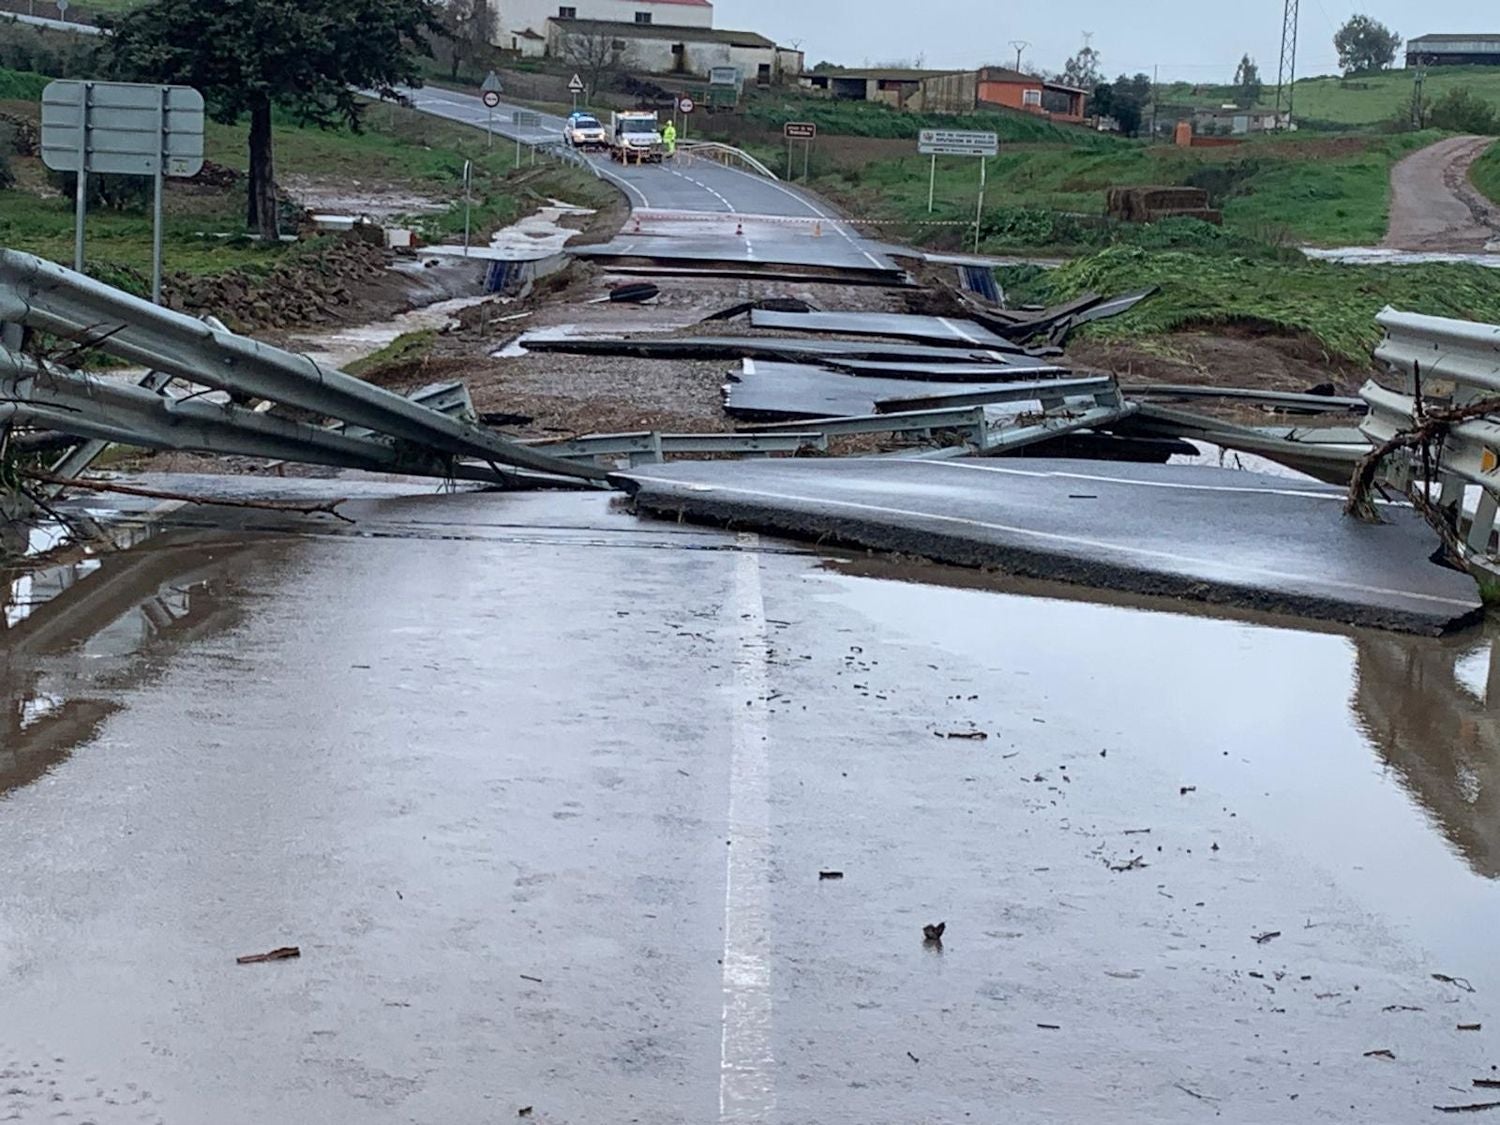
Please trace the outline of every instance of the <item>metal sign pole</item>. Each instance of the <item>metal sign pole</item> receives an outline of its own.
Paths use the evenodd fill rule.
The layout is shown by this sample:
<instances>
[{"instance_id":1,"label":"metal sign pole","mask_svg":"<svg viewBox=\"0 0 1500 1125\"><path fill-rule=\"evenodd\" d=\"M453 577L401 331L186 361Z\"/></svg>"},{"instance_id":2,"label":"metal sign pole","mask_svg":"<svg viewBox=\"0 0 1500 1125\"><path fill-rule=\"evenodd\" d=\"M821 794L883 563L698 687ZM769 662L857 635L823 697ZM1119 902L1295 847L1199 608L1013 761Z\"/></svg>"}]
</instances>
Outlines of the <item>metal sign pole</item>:
<instances>
[{"instance_id":1,"label":"metal sign pole","mask_svg":"<svg viewBox=\"0 0 1500 1125\"><path fill-rule=\"evenodd\" d=\"M934 153L931 158L929 185L929 190L928 213L933 214L935 206L935 182L936 154Z\"/></svg>"},{"instance_id":2,"label":"metal sign pole","mask_svg":"<svg viewBox=\"0 0 1500 1125\"><path fill-rule=\"evenodd\" d=\"M487 142L486 147L488 151L492 150L494 133L493 126L493 107L487 107Z\"/></svg>"},{"instance_id":3,"label":"metal sign pole","mask_svg":"<svg viewBox=\"0 0 1500 1125\"><path fill-rule=\"evenodd\" d=\"M804 183L810 182L810 152L812 145L812 139L810 138L805 142L804 159Z\"/></svg>"},{"instance_id":4,"label":"metal sign pole","mask_svg":"<svg viewBox=\"0 0 1500 1125\"><path fill-rule=\"evenodd\" d=\"M167 113L168 89L164 86L159 90L158 111L158 126L159 148L154 177L152 274L151 297L153 304L161 305L162 301L163 257L163 221L165 166L170 147L167 136L168 120Z\"/></svg>"},{"instance_id":5,"label":"metal sign pole","mask_svg":"<svg viewBox=\"0 0 1500 1125\"><path fill-rule=\"evenodd\" d=\"M81 110L79 125L78 165L75 186L75 239L74 270L79 273L84 273L85 237L85 226L87 199L88 136L90 118L90 95L93 83L84 82L82 87Z\"/></svg>"},{"instance_id":6,"label":"metal sign pole","mask_svg":"<svg viewBox=\"0 0 1500 1125\"><path fill-rule=\"evenodd\" d=\"M463 180L464 202L465 206L464 215L464 256L469 257L470 241L471 169L471 162L466 160L464 165Z\"/></svg>"},{"instance_id":7,"label":"metal sign pole","mask_svg":"<svg viewBox=\"0 0 1500 1125\"><path fill-rule=\"evenodd\" d=\"M980 161L981 172L975 228L975 253L979 254L983 208L987 175L987 168L988 158L981 156Z\"/></svg>"}]
</instances>

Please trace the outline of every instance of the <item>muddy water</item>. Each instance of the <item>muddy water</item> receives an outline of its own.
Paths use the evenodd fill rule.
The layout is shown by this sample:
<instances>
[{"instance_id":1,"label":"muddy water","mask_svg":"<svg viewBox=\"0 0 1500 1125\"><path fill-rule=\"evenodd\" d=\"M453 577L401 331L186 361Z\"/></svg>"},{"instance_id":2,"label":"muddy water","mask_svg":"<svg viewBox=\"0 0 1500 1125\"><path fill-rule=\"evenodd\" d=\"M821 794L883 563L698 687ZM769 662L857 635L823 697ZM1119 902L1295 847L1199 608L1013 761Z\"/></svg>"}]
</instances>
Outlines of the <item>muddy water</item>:
<instances>
[{"instance_id":1,"label":"muddy water","mask_svg":"<svg viewBox=\"0 0 1500 1125\"><path fill-rule=\"evenodd\" d=\"M875 564L854 564L840 596L887 631L940 644L1015 682L1030 709L1049 723L1089 725L1117 755L1144 757L1196 788L1193 799L1213 801L1254 823L1285 855L1327 873L1371 915L1390 920L1444 965L1491 993L1500 991L1500 962L1493 957L1493 935L1500 930L1500 645L1500 624L1445 640L1363 631L1348 634L1305 632L1282 623L1241 622L1078 600L934 587L943 569ZM999 603L1007 626L1002 637L972 627ZM1279 918L1275 926L1317 925L1317 918Z\"/></svg>"},{"instance_id":2,"label":"muddy water","mask_svg":"<svg viewBox=\"0 0 1500 1125\"><path fill-rule=\"evenodd\" d=\"M1492 1063L1490 1032L1456 1033L1457 1022L1491 1024L1499 978L1488 939L1500 917L1492 642L1343 634L1020 592L937 585L949 571L825 570L814 556L739 537L634 520L598 497L362 496L345 509L361 523L301 534L125 525L108 544L38 541L31 562L6 572L0 780L0 966L8 1016L0 1030L0 1112L43 1121L53 1091L93 1118L258 1125L270 1120L397 1122L508 1119L530 1104L538 1121L643 1119L688 1124L717 1119L726 1012L747 978L771 1015L752 1049L773 1055L776 1110L762 1121L1000 1121L1407 1121L1451 1101ZM771 850L755 881L725 890L725 849L746 838L747 795L758 792ZM727 975L725 924L764 911L766 939ZM301 961L239 969L233 955L300 943ZM943 949L923 948L921 924L948 921ZM1432 981L1434 971L1468 979L1474 994ZM1397 1066L1363 1057L1391 1047ZM758 773L742 759L764 744Z\"/></svg>"}]
</instances>

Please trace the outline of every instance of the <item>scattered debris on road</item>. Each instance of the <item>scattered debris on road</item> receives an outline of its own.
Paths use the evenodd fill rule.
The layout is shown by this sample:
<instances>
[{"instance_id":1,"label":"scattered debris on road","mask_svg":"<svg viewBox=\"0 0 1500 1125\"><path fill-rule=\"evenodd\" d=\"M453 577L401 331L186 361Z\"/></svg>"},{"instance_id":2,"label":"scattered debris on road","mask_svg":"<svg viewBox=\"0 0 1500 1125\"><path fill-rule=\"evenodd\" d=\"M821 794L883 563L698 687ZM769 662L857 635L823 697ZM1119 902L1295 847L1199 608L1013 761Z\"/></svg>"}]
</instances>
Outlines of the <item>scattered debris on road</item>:
<instances>
[{"instance_id":1,"label":"scattered debris on road","mask_svg":"<svg viewBox=\"0 0 1500 1125\"><path fill-rule=\"evenodd\" d=\"M1257 935L1253 935L1253 940L1258 944L1265 944L1283 935L1281 931L1268 931Z\"/></svg>"},{"instance_id":2,"label":"scattered debris on road","mask_svg":"<svg viewBox=\"0 0 1500 1125\"><path fill-rule=\"evenodd\" d=\"M831 880L840 880L844 878L844 872L837 870L820 870L819 875L819 879L824 881Z\"/></svg>"},{"instance_id":3,"label":"scattered debris on road","mask_svg":"<svg viewBox=\"0 0 1500 1125\"><path fill-rule=\"evenodd\" d=\"M300 958L301 954L300 947L294 946L285 946L264 953L243 955L236 958L236 963L242 965L263 963Z\"/></svg>"},{"instance_id":4,"label":"scattered debris on road","mask_svg":"<svg viewBox=\"0 0 1500 1125\"><path fill-rule=\"evenodd\" d=\"M1455 986L1467 992L1472 993L1476 991L1472 985L1466 978L1460 977L1456 977L1440 973L1432 973L1431 976L1434 980Z\"/></svg>"},{"instance_id":5,"label":"scattered debris on road","mask_svg":"<svg viewBox=\"0 0 1500 1125\"><path fill-rule=\"evenodd\" d=\"M1432 1106L1435 1110L1445 1113L1459 1113L1478 1112L1500 1108L1500 1101L1484 1102L1449 1106L1437 1105Z\"/></svg>"},{"instance_id":6,"label":"scattered debris on road","mask_svg":"<svg viewBox=\"0 0 1500 1125\"><path fill-rule=\"evenodd\" d=\"M1371 1058L1379 1058L1394 1061L1396 1057L1394 1053L1388 1049L1377 1049L1364 1052L1364 1057Z\"/></svg>"},{"instance_id":7,"label":"scattered debris on road","mask_svg":"<svg viewBox=\"0 0 1500 1125\"><path fill-rule=\"evenodd\" d=\"M940 944L946 929L946 921L933 924L924 924L923 929L924 941L930 943L936 943Z\"/></svg>"}]
</instances>

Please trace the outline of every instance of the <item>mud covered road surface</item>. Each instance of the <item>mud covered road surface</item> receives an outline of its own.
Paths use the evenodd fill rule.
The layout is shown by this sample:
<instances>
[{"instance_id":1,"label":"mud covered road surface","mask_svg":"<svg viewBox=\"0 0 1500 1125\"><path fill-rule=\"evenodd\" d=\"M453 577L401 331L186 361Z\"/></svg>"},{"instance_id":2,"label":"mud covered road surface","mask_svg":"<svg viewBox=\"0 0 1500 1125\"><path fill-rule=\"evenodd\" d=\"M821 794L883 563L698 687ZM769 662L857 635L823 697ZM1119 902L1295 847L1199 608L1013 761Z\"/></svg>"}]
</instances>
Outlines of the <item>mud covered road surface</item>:
<instances>
[{"instance_id":1,"label":"mud covered road surface","mask_svg":"<svg viewBox=\"0 0 1500 1125\"><path fill-rule=\"evenodd\" d=\"M973 574L823 555L755 536L642 521L601 495L434 494L417 484L173 478L172 488L353 497L346 523L163 507L104 513L117 548L33 542L32 562L6 572L0 790L0 1120L253 1124L269 1122L575 1122L1412 1122L1450 1119L1432 1107L1496 1100L1470 1083L1496 1074L1500 844L1493 641L1480 633L1445 642L1185 614L1164 603L1104 604ZM287 946L300 958L246 966L235 958Z\"/></svg>"},{"instance_id":2,"label":"mud covered road surface","mask_svg":"<svg viewBox=\"0 0 1500 1125\"><path fill-rule=\"evenodd\" d=\"M1469 180L1469 167L1496 141L1492 137L1460 136L1446 139L1403 158L1392 170L1389 226L1384 248L1420 252L1475 252L1500 249L1500 209L1482 196Z\"/></svg>"}]
</instances>

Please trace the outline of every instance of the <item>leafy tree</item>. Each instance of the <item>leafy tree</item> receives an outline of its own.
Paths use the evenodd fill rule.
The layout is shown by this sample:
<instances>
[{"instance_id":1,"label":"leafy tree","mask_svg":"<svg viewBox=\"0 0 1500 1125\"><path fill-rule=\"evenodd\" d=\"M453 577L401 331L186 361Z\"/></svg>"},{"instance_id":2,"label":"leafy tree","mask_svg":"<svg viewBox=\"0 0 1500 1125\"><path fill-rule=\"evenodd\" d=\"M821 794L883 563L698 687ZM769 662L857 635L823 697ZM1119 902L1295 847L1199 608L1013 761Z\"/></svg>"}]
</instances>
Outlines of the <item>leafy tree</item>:
<instances>
[{"instance_id":1,"label":"leafy tree","mask_svg":"<svg viewBox=\"0 0 1500 1125\"><path fill-rule=\"evenodd\" d=\"M449 81L458 82L460 69L464 64L486 56L492 49L497 27L495 12L489 0L448 0L440 15L443 37L447 40L450 66Z\"/></svg>"},{"instance_id":2,"label":"leafy tree","mask_svg":"<svg viewBox=\"0 0 1500 1125\"><path fill-rule=\"evenodd\" d=\"M1475 95L1468 88L1458 87L1450 90L1432 104L1426 116L1427 124L1435 128L1473 134L1490 135L1500 131L1500 114L1492 104Z\"/></svg>"},{"instance_id":3,"label":"leafy tree","mask_svg":"<svg viewBox=\"0 0 1500 1125\"><path fill-rule=\"evenodd\" d=\"M190 85L203 92L213 119L229 125L249 115L248 225L270 240L279 236L274 169L272 109L279 106L301 124L359 129L362 107L354 90L364 89L395 97L399 85L421 85L417 56L430 53L426 36L441 30L433 0L154 0L113 23L112 70L124 78Z\"/></svg>"},{"instance_id":4,"label":"leafy tree","mask_svg":"<svg viewBox=\"0 0 1500 1125\"><path fill-rule=\"evenodd\" d=\"M1233 81L1236 92L1236 103L1246 108L1254 106L1261 98L1263 87L1257 63L1246 53L1238 64Z\"/></svg>"},{"instance_id":5,"label":"leafy tree","mask_svg":"<svg viewBox=\"0 0 1500 1125\"><path fill-rule=\"evenodd\" d=\"M1152 99L1153 89L1151 78L1142 72L1130 78L1122 74L1111 84L1105 84L1095 89L1096 107L1101 106L1100 93L1106 91L1102 104L1107 105L1109 109L1097 108L1098 113L1112 117L1118 125L1121 132L1129 136L1137 136L1142 125L1146 108Z\"/></svg>"},{"instance_id":6,"label":"leafy tree","mask_svg":"<svg viewBox=\"0 0 1500 1125\"><path fill-rule=\"evenodd\" d=\"M1340 66L1346 75L1388 69L1395 59L1403 38L1367 15L1355 14L1334 35L1334 44L1338 53Z\"/></svg>"},{"instance_id":7,"label":"leafy tree","mask_svg":"<svg viewBox=\"0 0 1500 1125\"><path fill-rule=\"evenodd\" d=\"M1100 54L1090 46L1085 46L1065 63L1062 80L1066 84L1082 90L1092 90L1104 80L1100 69Z\"/></svg>"}]
</instances>

